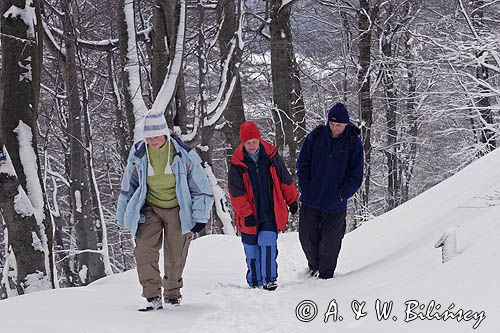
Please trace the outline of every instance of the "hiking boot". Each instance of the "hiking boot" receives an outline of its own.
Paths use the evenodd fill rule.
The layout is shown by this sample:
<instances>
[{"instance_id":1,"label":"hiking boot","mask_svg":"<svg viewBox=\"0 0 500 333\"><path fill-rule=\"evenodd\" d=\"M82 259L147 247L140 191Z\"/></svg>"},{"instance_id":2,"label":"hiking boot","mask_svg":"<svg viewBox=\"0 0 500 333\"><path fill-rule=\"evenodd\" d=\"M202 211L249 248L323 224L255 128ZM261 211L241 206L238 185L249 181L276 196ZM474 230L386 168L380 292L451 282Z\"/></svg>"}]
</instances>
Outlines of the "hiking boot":
<instances>
[{"instance_id":1,"label":"hiking boot","mask_svg":"<svg viewBox=\"0 0 500 333\"><path fill-rule=\"evenodd\" d=\"M270 291L274 291L278 286L276 281L271 281L273 282L268 282L263 285L263 289Z\"/></svg>"},{"instance_id":2,"label":"hiking boot","mask_svg":"<svg viewBox=\"0 0 500 333\"><path fill-rule=\"evenodd\" d=\"M165 305L166 304L173 306L179 306L181 302L182 298L182 296L178 297L180 298L164 298Z\"/></svg>"},{"instance_id":3,"label":"hiking boot","mask_svg":"<svg viewBox=\"0 0 500 333\"><path fill-rule=\"evenodd\" d=\"M255 285L257 286L249 286L250 289L261 289L264 287L260 285Z\"/></svg>"},{"instance_id":4,"label":"hiking boot","mask_svg":"<svg viewBox=\"0 0 500 333\"><path fill-rule=\"evenodd\" d=\"M162 300L160 296L158 296L151 298L147 298L144 303L138 310L139 311L144 312L154 310L163 309Z\"/></svg>"}]
</instances>

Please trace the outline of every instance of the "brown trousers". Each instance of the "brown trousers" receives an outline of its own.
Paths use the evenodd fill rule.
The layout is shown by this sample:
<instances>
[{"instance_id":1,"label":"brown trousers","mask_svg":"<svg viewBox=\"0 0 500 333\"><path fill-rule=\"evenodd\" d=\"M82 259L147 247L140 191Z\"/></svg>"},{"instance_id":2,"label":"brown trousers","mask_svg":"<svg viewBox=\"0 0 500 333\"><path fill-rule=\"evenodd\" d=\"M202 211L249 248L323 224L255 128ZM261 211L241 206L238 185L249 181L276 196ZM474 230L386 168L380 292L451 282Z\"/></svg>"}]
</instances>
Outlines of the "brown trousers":
<instances>
[{"instance_id":1,"label":"brown trousers","mask_svg":"<svg viewBox=\"0 0 500 333\"><path fill-rule=\"evenodd\" d=\"M177 299L181 297L180 290L183 285L182 273L185 265L189 247L193 234L189 233L182 236L179 212L179 207L168 209L161 208L147 204L143 207L142 211L146 219L145 223L139 224L138 230L136 236L135 258L136 258L139 281L143 289L142 296L146 298L156 297L161 295L162 280L160 275L159 264L159 252L163 242L164 258L164 275L163 279L164 297Z\"/></svg>"}]
</instances>

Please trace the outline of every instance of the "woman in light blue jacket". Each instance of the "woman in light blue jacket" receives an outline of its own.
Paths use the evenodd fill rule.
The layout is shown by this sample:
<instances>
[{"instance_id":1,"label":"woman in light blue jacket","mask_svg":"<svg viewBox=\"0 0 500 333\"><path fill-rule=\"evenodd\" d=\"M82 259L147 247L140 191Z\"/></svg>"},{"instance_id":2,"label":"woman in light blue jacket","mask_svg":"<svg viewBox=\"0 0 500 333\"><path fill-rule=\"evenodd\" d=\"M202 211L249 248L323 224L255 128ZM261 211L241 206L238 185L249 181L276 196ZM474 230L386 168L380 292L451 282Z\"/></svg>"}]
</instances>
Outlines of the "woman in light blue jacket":
<instances>
[{"instance_id":1,"label":"woman in light blue jacket","mask_svg":"<svg viewBox=\"0 0 500 333\"><path fill-rule=\"evenodd\" d=\"M193 233L202 231L208 221L214 199L211 186L202 166L202 162L198 154L179 139L170 135L163 113L152 113L145 118L144 135L145 139L135 143L131 149L126 168L123 175L117 206L117 223L127 228L136 239L135 254L139 279L142 286L142 296L146 298L145 305L138 310L145 311L163 308L161 293L163 285L163 295L165 303L179 306L181 298L180 290L183 286L182 275ZM165 264L163 281L160 275L158 261L161 244L163 243Z\"/></svg>"}]
</instances>

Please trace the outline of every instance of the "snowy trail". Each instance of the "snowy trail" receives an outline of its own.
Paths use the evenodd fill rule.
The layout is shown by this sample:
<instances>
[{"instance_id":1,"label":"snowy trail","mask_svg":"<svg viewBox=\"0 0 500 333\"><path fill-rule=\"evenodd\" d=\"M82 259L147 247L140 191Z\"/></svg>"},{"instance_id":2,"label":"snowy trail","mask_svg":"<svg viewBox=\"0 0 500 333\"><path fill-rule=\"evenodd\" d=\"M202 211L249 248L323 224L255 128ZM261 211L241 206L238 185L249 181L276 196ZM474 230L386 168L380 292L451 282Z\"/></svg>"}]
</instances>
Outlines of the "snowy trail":
<instances>
[{"instance_id":1,"label":"snowy trail","mask_svg":"<svg viewBox=\"0 0 500 333\"><path fill-rule=\"evenodd\" d=\"M0 302L1 333L24 332L221 332L429 332L485 332L497 333L500 326L500 264L500 198L494 201L484 199L500 189L500 149L472 164L458 174L394 210L371 221L345 237L335 278L327 281L303 278L306 264L296 233L281 234L278 241L279 288L273 292L246 288L244 254L240 239L234 236L215 235L203 237L192 242L184 276L183 302L180 307L145 313L136 311L140 301L140 290L135 270L102 279L87 287L45 291L5 300ZM444 310L469 312L468 321L419 319L405 322L408 301L413 300L423 304L422 317L433 299ZM445 230L457 224L458 255L445 264L441 264L441 251L433 246ZM316 316L311 322L301 322L296 317L296 306L305 299L316 303ZM393 310L387 320L377 320L375 308L377 299L383 302L392 301ZM325 314L333 299L343 320L334 322L332 315L324 322ZM365 317L356 320L350 304L355 300L364 305ZM479 321L481 313L487 317ZM472 325L480 323L475 331Z\"/></svg>"}]
</instances>

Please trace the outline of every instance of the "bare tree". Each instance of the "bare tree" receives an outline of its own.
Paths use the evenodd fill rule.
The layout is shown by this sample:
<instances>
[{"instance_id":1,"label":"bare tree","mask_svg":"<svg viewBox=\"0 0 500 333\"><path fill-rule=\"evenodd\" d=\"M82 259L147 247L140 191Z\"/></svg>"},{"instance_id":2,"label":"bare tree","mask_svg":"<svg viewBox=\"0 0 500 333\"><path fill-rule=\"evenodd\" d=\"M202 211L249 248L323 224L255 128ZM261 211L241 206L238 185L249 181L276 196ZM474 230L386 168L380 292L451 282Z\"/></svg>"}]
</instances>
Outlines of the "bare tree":
<instances>
[{"instance_id":1,"label":"bare tree","mask_svg":"<svg viewBox=\"0 0 500 333\"><path fill-rule=\"evenodd\" d=\"M271 65L273 85L273 116L275 124L276 138L276 146L281 152L287 162L288 169L294 173L297 154L298 145L304 138L306 133L305 126L305 109L297 62L294 54L292 32L290 24L290 19L292 3L279 0L269 0L270 32L271 56Z\"/></svg>"},{"instance_id":2,"label":"bare tree","mask_svg":"<svg viewBox=\"0 0 500 333\"><path fill-rule=\"evenodd\" d=\"M2 284L8 296L27 293L42 289L54 288L52 260L52 227L41 181L40 165L37 150L36 124L39 93L42 43L40 8L37 0L27 2L17 1L3 1L1 5L1 35L2 69L0 83L2 91L0 110L0 207L1 217L7 226L8 238L8 251Z\"/></svg>"},{"instance_id":3,"label":"bare tree","mask_svg":"<svg viewBox=\"0 0 500 333\"><path fill-rule=\"evenodd\" d=\"M419 9L414 7L414 0L408 0L406 1L390 1L386 2L380 15L379 31L380 65L380 75L385 97L386 121L386 147L383 149L387 160L387 189L386 210L390 210L398 206L403 202L401 192L403 183L400 164L401 162L401 155L406 153L402 151L402 128L400 119L404 113L399 110L404 107L400 100L404 98L399 88L398 75L402 61L399 57L399 50L401 49L409 53L408 47L400 47L400 43L409 43L402 32L409 27L408 26L415 16L415 11ZM408 89L414 89L410 80Z\"/></svg>"},{"instance_id":4,"label":"bare tree","mask_svg":"<svg viewBox=\"0 0 500 333\"><path fill-rule=\"evenodd\" d=\"M359 59L358 82L358 94L359 110L361 122L361 134L364 148L365 164L364 187L361 188L361 198L358 216L365 220L368 215L367 211L368 207L370 191L371 173L372 134L373 114L373 108L371 88L371 77L372 67L371 63L372 47L372 35L375 29L375 23L378 17L380 2L379 0L372 4L367 0L360 0L358 11L358 39Z\"/></svg>"},{"instance_id":5,"label":"bare tree","mask_svg":"<svg viewBox=\"0 0 500 333\"><path fill-rule=\"evenodd\" d=\"M224 118L227 122L223 129L227 140L231 146L231 152L234 151L240 142L239 137L239 128L241 124L245 122L245 118L241 82L238 67L240 65L242 49L239 47L235 50L235 54L230 62L226 80L230 83L231 77L236 77L236 82L233 93L230 99L226 110L224 114ZM221 25L219 35L219 47L220 49L221 67L224 63L224 59L230 56L231 42L237 33L237 29L241 24L237 21L242 17L241 8L241 4L242 0L238 0L238 9L235 5L235 0L222 0L217 2L217 13L218 21ZM228 159L231 153L227 151Z\"/></svg>"},{"instance_id":6,"label":"bare tree","mask_svg":"<svg viewBox=\"0 0 500 333\"><path fill-rule=\"evenodd\" d=\"M494 115L491 106L490 98L492 94L491 89L485 84L481 84L481 82L487 82L490 76L490 71L484 63L482 63L488 60L481 60L481 58L487 58L488 49L479 49L476 54L478 60L478 64L476 68L476 77L479 81L479 87L480 94L476 103L476 106L479 112L479 122L476 136L478 137L480 142L484 145L485 149L480 151L480 156L481 156L493 150L498 146L495 138L495 134L491 126L494 122ZM471 12L471 18L472 24L471 29L475 38L480 39L484 34L488 34L488 28L484 21L484 9L487 1L481 0L470 0ZM486 126L482 125L486 122ZM464 9L464 14L466 14Z\"/></svg>"},{"instance_id":7,"label":"bare tree","mask_svg":"<svg viewBox=\"0 0 500 333\"><path fill-rule=\"evenodd\" d=\"M82 111L78 84L77 63L77 48L72 6L70 0L66 0L61 3L64 14L63 23L65 55L65 83L67 99L69 152L70 184L70 195L72 212L77 240L77 246L78 274L82 284L89 284L105 275L103 262L98 249L98 245L95 221L93 219L91 194L89 187L88 170L89 166L86 157L88 147L85 143L85 139L82 133L82 126L86 116Z\"/></svg>"}]
</instances>

